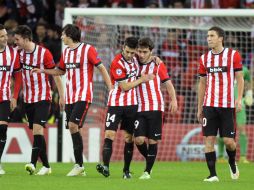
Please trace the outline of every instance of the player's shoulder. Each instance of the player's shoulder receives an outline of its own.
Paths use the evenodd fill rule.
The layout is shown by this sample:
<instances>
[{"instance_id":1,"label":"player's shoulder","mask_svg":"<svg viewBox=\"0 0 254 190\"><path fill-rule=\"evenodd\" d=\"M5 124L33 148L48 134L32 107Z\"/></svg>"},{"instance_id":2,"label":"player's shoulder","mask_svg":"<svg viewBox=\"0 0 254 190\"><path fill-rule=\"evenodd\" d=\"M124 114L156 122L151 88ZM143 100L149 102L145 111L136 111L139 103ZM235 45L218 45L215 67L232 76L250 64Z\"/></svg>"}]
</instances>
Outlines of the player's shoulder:
<instances>
[{"instance_id":1,"label":"player's shoulder","mask_svg":"<svg viewBox=\"0 0 254 190\"><path fill-rule=\"evenodd\" d=\"M123 58L122 54L120 53L116 55L112 61L111 65L118 65L119 63Z\"/></svg>"}]
</instances>

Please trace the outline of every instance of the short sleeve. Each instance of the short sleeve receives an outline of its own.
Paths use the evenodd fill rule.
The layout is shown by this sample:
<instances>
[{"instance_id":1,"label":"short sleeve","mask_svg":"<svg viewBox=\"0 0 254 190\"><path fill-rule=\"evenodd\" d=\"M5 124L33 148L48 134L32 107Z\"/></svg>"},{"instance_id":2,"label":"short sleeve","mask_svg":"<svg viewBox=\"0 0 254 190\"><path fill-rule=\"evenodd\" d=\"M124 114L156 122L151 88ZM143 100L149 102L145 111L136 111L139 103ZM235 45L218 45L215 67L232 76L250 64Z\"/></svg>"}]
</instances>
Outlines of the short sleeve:
<instances>
[{"instance_id":1,"label":"short sleeve","mask_svg":"<svg viewBox=\"0 0 254 190\"><path fill-rule=\"evenodd\" d=\"M101 63L101 59L100 59L96 50L93 46L90 46L89 50L88 51L88 59L90 63L96 66L100 65Z\"/></svg>"},{"instance_id":2,"label":"short sleeve","mask_svg":"<svg viewBox=\"0 0 254 190\"><path fill-rule=\"evenodd\" d=\"M120 81L125 80L127 75L126 74L126 69L121 66L121 65L116 62L114 62L111 64L110 71L111 77L116 81Z\"/></svg>"},{"instance_id":3,"label":"short sleeve","mask_svg":"<svg viewBox=\"0 0 254 190\"><path fill-rule=\"evenodd\" d=\"M170 78L168 74L167 69L164 63L162 61L159 65L158 76L159 74L160 79L162 82L163 83L167 81L168 80L170 80Z\"/></svg>"},{"instance_id":4,"label":"short sleeve","mask_svg":"<svg viewBox=\"0 0 254 190\"><path fill-rule=\"evenodd\" d=\"M237 71L241 71L242 69L242 62L241 64L242 59L241 56L237 50L234 54L233 59L233 66L235 73Z\"/></svg>"},{"instance_id":5,"label":"short sleeve","mask_svg":"<svg viewBox=\"0 0 254 190\"><path fill-rule=\"evenodd\" d=\"M201 56L199 62L199 66L198 70L199 76L203 77L207 75L206 69L203 62L202 58Z\"/></svg>"},{"instance_id":6,"label":"short sleeve","mask_svg":"<svg viewBox=\"0 0 254 190\"><path fill-rule=\"evenodd\" d=\"M55 63L53 59L53 57L49 50L47 48L44 55L44 67L47 69L53 69L55 67Z\"/></svg>"}]
</instances>

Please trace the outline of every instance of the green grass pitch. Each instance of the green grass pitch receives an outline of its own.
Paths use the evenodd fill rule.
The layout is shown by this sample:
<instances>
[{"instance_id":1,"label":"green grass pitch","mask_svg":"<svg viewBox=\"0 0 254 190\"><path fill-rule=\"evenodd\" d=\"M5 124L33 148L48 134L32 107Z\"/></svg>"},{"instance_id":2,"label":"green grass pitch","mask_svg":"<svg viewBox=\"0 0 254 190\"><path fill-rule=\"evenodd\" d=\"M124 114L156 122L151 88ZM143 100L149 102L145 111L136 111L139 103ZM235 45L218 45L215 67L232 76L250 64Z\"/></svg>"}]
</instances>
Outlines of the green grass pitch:
<instances>
[{"instance_id":1,"label":"green grass pitch","mask_svg":"<svg viewBox=\"0 0 254 190\"><path fill-rule=\"evenodd\" d=\"M129 180L122 180L122 168L123 164L119 162L110 164L111 177L107 178L103 177L100 173L99 175L95 169L96 163L85 163L85 165L87 176L70 177L66 177L66 175L72 168L73 164L59 163L51 164L52 170L52 174L48 176L31 176L26 173L24 169L25 164L15 163L3 163L4 168L7 173L0 177L0 190L71 190L140 190L217 190L254 190L254 164L239 164L240 175L240 179L236 181L232 181L230 177L228 165L220 163L217 164L217 171L220 182L214 183L209 183L201 181L208 175L207 167L205 162L156 162L153 169L151 180L139 180L138 178L142 173L144 166L144 162L133 162L131 166L133 174L133 178ZM40 168L40 163L36 166Z\"/></svg>"}]
</instances>

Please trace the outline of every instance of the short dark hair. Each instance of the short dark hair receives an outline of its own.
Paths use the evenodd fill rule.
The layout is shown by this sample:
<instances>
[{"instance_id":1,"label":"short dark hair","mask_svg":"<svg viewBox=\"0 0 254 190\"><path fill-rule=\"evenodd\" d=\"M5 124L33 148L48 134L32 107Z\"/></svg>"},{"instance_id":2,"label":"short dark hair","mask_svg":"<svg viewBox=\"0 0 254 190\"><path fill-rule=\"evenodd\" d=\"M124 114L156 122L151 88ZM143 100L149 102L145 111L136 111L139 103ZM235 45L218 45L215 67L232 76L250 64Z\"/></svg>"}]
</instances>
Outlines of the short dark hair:
<instances>
[{"instance_id":1,"label":"short dark hair","mask_svg":"<svg viewBox=\"0 0 254 190\"><path fill-rule=\"evenodd\" d=\"M32 41L32 35L33 37L32 30L26 25L20 25L15 29L14 33L21 36L21 37L25 39L30 39L28 40Z\"/></svg>"},{"instance_id":2,"label":"short dark hair","mask_svg":"<svg viewBox=\"0 0 254 190\"><path fill-rule=\"evenodd\" d=\"M153 41L149 38L148 37L144 37L144 38L139 39L138 43L138 47L141 48L149 48L150 52L152 49L153 51L154 45Z\"/></svg>"},{"instance_id":3,"label":"short dark hair","mask_svg":"<svg viewBox=\"0 0 254 190\"><path fill-rule=\"evenodd\" d=\"M81 38L81 32L79 28L80 27L78 27L75 25L71 24L67 24L62 30L62 32L64 32L66 36L72 39L74 43L75 42L79 42Z\"/></svg>"},{"instance_id":4,"label":"short dark hair","mask_svg":"<svg viewBox=\"0 0 254 190\"><path fill-rule=\"evenodd\" d=\"M217 26L215 26L211 27L208 31L212 31L212 30L217 32L215 33L217 33L219 37L223 37L224 40L225 34L225 33L223 29Z\"/></svg>"},{"instance_id":5,"label":"short dark hair","mask_svg":"<svg viewBox=\"0 0 254 190\"><path fill-rule=\"evenodd\" d=\"M138 45L138 38L134 37L129 37L125 39L124 46L128 46L129 48L136 49Z\"/></svg>"},{"instance_id":6,"label":"short dark hair","mask_svg":"<svg viewBox=\"0 0 254 190\"><path fill-rule=\"evenodd\" d=\"M0 30L6 29L5 28L5 26L1 24L0 25Z\"/></svg>"}]
</instances>

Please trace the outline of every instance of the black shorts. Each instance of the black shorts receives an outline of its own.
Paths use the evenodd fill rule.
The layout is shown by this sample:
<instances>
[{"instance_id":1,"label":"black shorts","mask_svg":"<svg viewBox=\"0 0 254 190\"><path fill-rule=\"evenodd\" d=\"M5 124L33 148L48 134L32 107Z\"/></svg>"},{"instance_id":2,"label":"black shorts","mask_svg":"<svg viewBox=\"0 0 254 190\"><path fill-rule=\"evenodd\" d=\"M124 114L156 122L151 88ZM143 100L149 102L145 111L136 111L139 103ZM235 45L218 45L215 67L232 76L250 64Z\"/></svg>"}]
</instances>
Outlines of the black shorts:
<instances>
[{"instance_id":1,"label":"black shorts","mask_svg":"<svg viewBox=\"0 0 254 190\"><path fill-rule=\"evenodd\" d=\"M137 117L134 124L135 126L135 128L134 133L135 137L144 136L148 138L148 139L159 140L161 139L162 131L162 126L163 122L162 121L163 117L163 113L160 111L145 111L143 112L139 112L137 113Z\"/></svg>"},{"instance_id":2,"label":"black shorts","mask_svg":"<svg viewBox=\"0 0 254 190\"><path fill-rule=\"evenodd\" d=\"M11 113L10 106L10 101L8 100L6 101L4 101L0 102L0 121L2 121L9 122L10 116L10 111Z\"/></svg>"},{"instance_id":3,"label":"black shorts","mask_svg":"<svg viewBox=\"0 0 254 190\"><path fill-rule=\"evenodd\" d=\"M127 131L129 134L133 134L134 126L134 122L135 120L138 107L137 105L133 105L131 106L109 106L108 109L106 117L105 126L105 130L112 130L117 131L119 123L121 122L121 126L120 129L123 130Z\"/></svg>"},{"instance_id":4,"label":"black shorts","mask_svg":"<svg viewBox=\"0 0 254 190\"><path fill-rule=\"evenodd\" d=\"M205 107L204 105L203 110L203 114L204 116L202 126L203 136L217 136L218 130L219 130L220 137L224 137L235 138L236 129L235 108L223 108L209 107Z\"/></svg>"},{"instance_id":5,"label":"black shorts","mask_svg":"<svg viewBox=\"0 0 254 190\"><path fill-rule=\"evenodd\" d=\"M43 127L45 127L45 125L48 119L51 103L50 101L44 100L42 101L41 101L33 103L26 103L24 104L27 118L29 123L29 128L31 129L33 128L33 124L38 124L42 126Z\"/></svg>"},{"instance_id":6,"label":"black shorts","mask_svg":"<svg viewBox=\"0 0 254 190\"><path fill-rule=\"evenodd\" d=\"M79 101L72 104L67 104L65 105L66 119L66 129L70 128L68 126L69 121L70 122L72 122L78 125L81 129L83 125L85 120L88 109L89 109L90 103L88 103L85 101Z\"/></svg>"}]
</instances>

